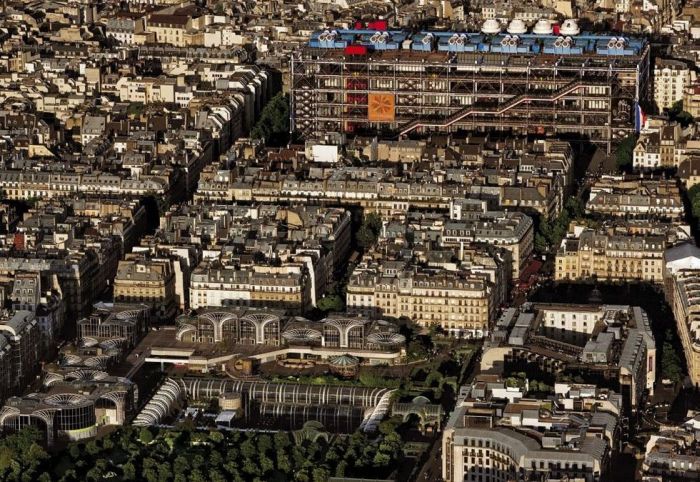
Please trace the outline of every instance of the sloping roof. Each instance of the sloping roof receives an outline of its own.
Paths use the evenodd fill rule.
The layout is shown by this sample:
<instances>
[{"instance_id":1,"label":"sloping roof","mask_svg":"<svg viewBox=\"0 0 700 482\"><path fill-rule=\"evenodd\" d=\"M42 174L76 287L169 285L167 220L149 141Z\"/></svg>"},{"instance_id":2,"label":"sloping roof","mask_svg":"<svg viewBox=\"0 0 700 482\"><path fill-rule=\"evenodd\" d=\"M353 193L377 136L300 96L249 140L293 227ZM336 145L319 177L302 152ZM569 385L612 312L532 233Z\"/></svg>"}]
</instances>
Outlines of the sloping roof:
<instances>
[{"instance_id":1,"label":"sloping roof","mask_svg":"<svg viewBox=\"0 0 700 482\"><path fill-rule=\"evenodd\" d=\"M666 263L668 263L692 257L696 258L700 258L700 250L697 246L690 242L687 242L682 244L675 246L666 250L664 254L664 259Z\"/></svg>"}]
</instances>

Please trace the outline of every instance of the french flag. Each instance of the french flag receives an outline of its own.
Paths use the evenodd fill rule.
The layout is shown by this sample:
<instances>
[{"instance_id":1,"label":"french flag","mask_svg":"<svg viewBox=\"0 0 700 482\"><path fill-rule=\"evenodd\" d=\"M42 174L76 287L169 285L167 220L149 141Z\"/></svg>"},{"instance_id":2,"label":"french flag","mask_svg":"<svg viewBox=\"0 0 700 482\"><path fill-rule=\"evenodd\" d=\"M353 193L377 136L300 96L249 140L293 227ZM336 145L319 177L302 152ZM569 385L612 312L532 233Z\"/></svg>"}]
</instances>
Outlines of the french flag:
<instances>
[{"instance_id":1,"label":"french flag","mask_svg":"<svg viewBox=\"0 0 700 482\"><path fill-rule=\"evenodd\" d=\"M636 103L635 108L635 129L638 134L646 125L647 116L644 112L639 103Z\"/></svg>"}]
</instances>

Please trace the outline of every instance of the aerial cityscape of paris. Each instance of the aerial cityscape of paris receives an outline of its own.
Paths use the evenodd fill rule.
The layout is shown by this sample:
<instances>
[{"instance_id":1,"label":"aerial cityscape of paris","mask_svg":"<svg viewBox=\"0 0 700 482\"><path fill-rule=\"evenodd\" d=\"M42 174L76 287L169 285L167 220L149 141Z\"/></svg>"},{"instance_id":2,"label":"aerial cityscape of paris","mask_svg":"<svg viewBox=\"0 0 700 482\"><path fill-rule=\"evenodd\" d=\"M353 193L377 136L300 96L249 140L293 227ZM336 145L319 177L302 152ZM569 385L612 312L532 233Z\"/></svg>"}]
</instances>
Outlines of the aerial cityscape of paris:
<instances>
[{"instance_id":1,"label":"aerial cityscape of paris","mask_svg":"<svg viewBox=\"0 0 700 482\"><path fill-rule=\"evenodd\" d=\"M700 480L700 107L700 0L58 0L0 0L0 482L672 482Z\"/></svg>"}]
</instances>

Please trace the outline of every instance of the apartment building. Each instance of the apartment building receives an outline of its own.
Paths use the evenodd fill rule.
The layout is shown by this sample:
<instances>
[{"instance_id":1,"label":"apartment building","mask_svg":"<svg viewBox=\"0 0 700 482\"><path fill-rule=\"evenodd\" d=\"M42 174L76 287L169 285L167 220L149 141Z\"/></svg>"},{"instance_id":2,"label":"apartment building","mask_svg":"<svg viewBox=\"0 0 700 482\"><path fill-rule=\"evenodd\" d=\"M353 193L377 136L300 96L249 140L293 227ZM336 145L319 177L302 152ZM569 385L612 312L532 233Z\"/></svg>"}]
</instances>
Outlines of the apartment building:
<instances>
[{"instance_id":1,"label":"apartment building","mask_svg":"<svg viewBox=\"0 0 700 482\"><path fill-rule=\"evenodd\" d=\"M444 227L440 241L442 246L458 248L471 243L483 243L493 245L507 250L511 253L512 267L512 278L517 279L532 253L534 244L534 231L532 219L524 213L503 211L504 212L489 211L485 212L473 211L461 211L458 218L453 210L452 219L444 223Z\"/></svg>"},{"instance_id":2,"label":"apartment building","mask_svg":"<svg viewBox=\"0 0 700 482\"><path fill-rule=\"evenodd\" d=\"M620 401L618 394L582 387L560 387L553 399L522 398L522 392L510 388L503 399L503 382L483 375L471 384L460 388L460 399L446 426L442 436L442 479L449 482L506 482L514 480L575 480L585 482L599 481L607 470L611 454L618 441L620 430L618 424ZM568 432L577 433L576 441L568 437Z\"/></svg>"},{"instance_id":3,"label":"apartment building","mask_svg":"<svg viewBox=\"0 0 700 482\"><path fill-rule=\"evenodd\" d=\"M654 68L654 80L653 84L654 100L659 110L669 109L677 102L683 100L684 93L686 88L695 82L696 78L696 73L683 61L668 59L656 58Z\"/></svg>"},{"instance_id":4,"label":"apartment building","mask_svg":"<svg viewBox=\"0 0 700 482\"><path fill-rule=\"evenodd\" d=\"M126 259L119 262L114 284L114 298L116 302L144 303L152 307L160 318L165 319L171 318L175 313L177 308L174 270L172 260L160 258L152 258L136 255L127 255Z\"/></svg>"},{"instance_id":5,"label":"apartment building","mask_svg":"<svg viewBox=\"0 0 700 482\"><path fill-rule=\"evenodd\" d=\"M135 44L135 35L145 32L145 17L137 13L120 12L119 15L106 19L106 33L108 38L112 38L123 44L130 45Z\"/></svg>"},{"instance_id":6,"label":"apartment building","mask_svg":"<svg viewBox=\"0 0 700 482\"><path fill-rule=\"evenodd\" d=\"M190 90L184 86L177 87L176 79L167 77L151 78L139 78L121 77L117 82L115 86L117 90L120 100L124 101L144 104L157 103L163 103L172 104L182 100L185 94L189 101L195 96ZM184 108L188 104L184 102Z\"/></svg>"},{"instance_id":7,"label":"apartment building","mask_svg":"<svg viewBox=\"0 0 700 482\"><path fill-rule=\"evenodd\" d=\"M641 134L633 150L633 166L639 170L646 170L663 169L677 167L683 161L685 153L688 149L688 143L683 141L681 126L676 123L671 125L666 125Z\"/></svg>"},{"instance_id":8,"label":"apartment building","mask_svg":"<svg viewBox=\"0 0 700 482\"><path fill-rule=\"evenodd\" d=\"M98 285L96 281L99 270L99 262L96 253L92 250L86 250L81 253L75 251L55 250L40 250L22 253L15 251L14 255L8 252L0 257L0 273L13 276L17 273L26 272L55 275L61 290L67 312L70 315L80 314L86 311L94 301L96 296L102 293L107 286Z\"/></svg>"},{"instance_id":9,"label":"apartment building","mask_svg":"<svg viewBox=\"0 0 700 482\"><path fill-rule=\"evenodd\" d=\"M134 197L141 197L154 196L161 199L167 199L172 174L166 171L159 174L141 176L137 178L129 178L121 174L113 174L106 172L95 171L88 173L35 171L31 172L16 170L5 170L0 172L0 188L10 200L25 200L38 198L47 199L63 197L74 197L76 193L100 195L112 195Z\"/></svg>"},{"instance_id":10,"label":"apartment building","mask_svg":"<svg viewBox=\"0 0 700 482\"><path fill-rule=\"evenodd\" d=\"M455 337L482 338L488 334L490 325L498 309L497 290L487 277L480 273L464 272L403 272L393 275L370 273L359 273L351 276L346 293L346 306L349 311L360 313L373 317L387 316L396 318L407 317L422 326L438 325Z\"/></svg>"},{"instance_id":11,"label":"apartment building","mask_svg":"<svg viewBox=\"0 0 700 482\"><path fill-rule=\"evenodd\" d=\"M53 275L45 276L53 285L50 289L42 287L42 274L35 272L20 272L14 275L11 292L9 298L12 303L12 308L17 311L26 310L34 313L39 329L41 350L47 354L55 351L56 343L62 338L65 321L65 303L58 289L58 281Z\"/></svg>"},{"instance_id":12,"label":"apartment building","mask_svg":"<svg viewBox=\"0 0 700 482\"><path fill-rule=\"evenodd\" d=\"M696 252L691 257L694 261L689 264L682 262L680 267L671 270L667 268L666 275L666 297L672 309L676 323L677 330L683 347L688 370L688 375L694 385L700 384L700 267L694 267L693 264L698 264L698 256Z\"/></svg>"},{"instance_id":13,"label":"apartment building","mask_svg":"<svg viewBox=\"0 0 700 482\"><path fill-rule=\"evenodd\" d=\"M222 266L204 261L193 271L190 282L190 307L194 309L209 307L251 307L277 309L285 309L293 312L302 313L311 307L311 284L308 271L304 264L280 266L262 266L258 265L247 267Z\"/></svg>"},{"instance_id":14,"label":"apartment building","mask_svg":"<svg viewBox=\"0 0 700 482\"><path fill-rule=\"evenodd\" d=\"M700 118L700 85L696 82L686 87L684 91L683 98L683 110L689 113L694 118Z\"/></svg>"},{"instance_id":15,"label":"apartment building","mask_svg":"<svg viewBox=\"0 0 700 482\"><path fill-rule=\"evenodd\" d=\"M192 28L193 20L189 15L179 15L155 13L148 17L146 23L146 32L154 34L156 43L165 44L177 47L185 47L187 44L185 38L188 30Z\"/></svg>"},{"instance_id":16,"label":"apartment building","mask_svg":"<svg viewBox=\"0 0 700 482\"><path fill-rule=\"evenodd\" d=\"M628 281L637 280L661 283L663 279L663 255L667 245L666 237L662 235L646 235L622 234L602 232L591 229L584 229L578 234L574 234L564 238L556 254L555 273L555 280L579 280L595 278L602 280L617 281Z\"/></svg>"},{"instance_id":17,"label":"apartment building","mask_svg":"<svg viewBox=\"0 0 700 482\"><path fill-rule=\"evenodd\" d=\"M591 186L589 199L586 205L586 212L608 216L643 219L666 220L675 222L682 221L685 216L685 210L679 186L676 180L640 178L633 178L622 176L604 176Z\"/></svg>"},{"instance_id":18,"label":"apartment building","mask_svg":"<svg viewBox=\"0 0 700 482\"><path fill-rule=\"evenodd\" d=\"M174 207L162 216L158 240L150 240L150 244L162 245L165 238L173 251L180 247L191 246L197 251L206 251L205 262L201 263L202 273L211 268L213 258L220 259L223 277L259 277L261 282L269 275L303 275L304 283L309 283L310 302L313 307L334 281L334 276L342 270L350 253L351 239L351 216L349 211L339 208L329 208L309 205L283 206L273 204L239 205L215 205L207 203ZM199 288L204 288L202 277L198 276L197 299L190 301L195 306L220 306L236 299L244 300L241 296L230 296L225 293L216 294L212 284L206 295ZM201 261L201 254L192 260L192 269ZM262 292L255 295L262 299ZM187 284L192 279L188 276Z\"/></svg>"}]
</instances>

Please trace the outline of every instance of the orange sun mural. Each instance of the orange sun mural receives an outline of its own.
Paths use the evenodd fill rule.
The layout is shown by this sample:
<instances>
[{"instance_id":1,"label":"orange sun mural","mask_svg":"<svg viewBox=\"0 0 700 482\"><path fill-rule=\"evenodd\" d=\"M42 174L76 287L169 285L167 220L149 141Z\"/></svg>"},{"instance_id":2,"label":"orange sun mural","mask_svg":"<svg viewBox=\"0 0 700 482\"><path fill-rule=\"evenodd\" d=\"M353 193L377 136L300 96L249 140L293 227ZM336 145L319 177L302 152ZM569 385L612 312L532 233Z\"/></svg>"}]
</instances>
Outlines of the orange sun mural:
<instances>
[{"instance_id":1,"label":"orange sun mural","mask_svg":"<svg viewBox=\"0 0 700 482\"><path fill-rule=\"evenodd\" d=\"M368 97L368 120L372 122L390 122L394 121L395 115L395 102L393 94L387 93L371 93Z\"/></svg>"}]
</instances>

